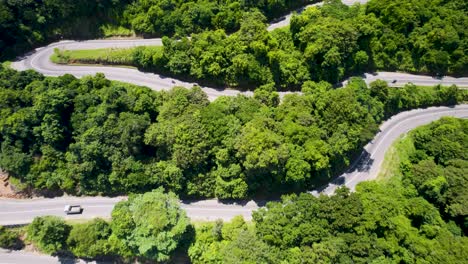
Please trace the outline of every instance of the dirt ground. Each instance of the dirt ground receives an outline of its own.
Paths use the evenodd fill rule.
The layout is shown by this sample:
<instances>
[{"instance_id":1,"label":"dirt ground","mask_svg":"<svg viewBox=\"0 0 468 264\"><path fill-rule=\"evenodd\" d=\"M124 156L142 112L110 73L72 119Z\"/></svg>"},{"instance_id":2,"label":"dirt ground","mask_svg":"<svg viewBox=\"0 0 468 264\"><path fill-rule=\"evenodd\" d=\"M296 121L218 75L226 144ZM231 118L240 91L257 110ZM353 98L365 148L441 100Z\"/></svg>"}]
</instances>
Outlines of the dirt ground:
<instances>
[{"instance_id":1,"label":"dirt ground","mask_svg":"<svg viewBox=\"0 0 468 264\"><path fill-rule=\"evenodd\" d=\"M0 197L9 198L20 198L23 196L21 195L15 191L14 187L9 183L9 178L8 174L0 170Z\"/></svg>"}]
</instances>

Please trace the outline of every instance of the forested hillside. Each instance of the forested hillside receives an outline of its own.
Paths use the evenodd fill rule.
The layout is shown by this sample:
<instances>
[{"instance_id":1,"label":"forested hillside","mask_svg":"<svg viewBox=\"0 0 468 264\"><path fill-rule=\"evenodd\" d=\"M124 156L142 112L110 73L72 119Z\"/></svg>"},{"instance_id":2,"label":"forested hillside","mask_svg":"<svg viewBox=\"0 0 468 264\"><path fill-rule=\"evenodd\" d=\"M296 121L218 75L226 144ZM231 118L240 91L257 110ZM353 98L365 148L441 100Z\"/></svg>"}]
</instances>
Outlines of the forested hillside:
<instances>
[{"instance_id":1,"label":"forested hillside","mask_svg":"<svg viewBox=\"0 0 468 264\"><path fill-rule=\"evenodd\" d=\"M97 1L79 0L23 0L19 1L5 0L0 0L0 59L10 59L17 55L22 55L21 53L29 51L32 47L62 38L93 38L99 36L100 32L100 26L105 23L116 23L125 6L130 0L101 0Z\"/></svg>"},{"instance_id":2,"label":"forested hillside","mask_svg":"<svg viewBox=\"0 0 468 264\"><path fill-rule=\"evenodd\" d=\"M127 26L132 28L138 33L151 36L157 36L178 34L183 36L209 29L222 29L228 32L233 32L239 29L240 23L249 12L259 12L263 14L262 19L266 19L271 20L299 7L304 6L311 3L318 2L318 0L278 0L272 1L262 0L256 1L234 0L191 0L187 1L167 0L134 0L124 12L122 23Z\"/></svg>"},{"instance_id":3,"label":"forested hillside","mask_svg":"<svg viewBox=\"0 0 468 264\"><path fill-rule=\"evenodd\" d=\"M441 214L442 218L448 221L453 221L463 228L466 236L468 232L468 121L449 118L445 118L440 121L416 130L411 136L416 151L409 157L409 161L401 164L401 169L403 173L403 183L409 186L414 186L417 193L437 208Z\"/></svg>"},{"instance_id":4,"label":"forested hillside","mask_svg":"<svg viewBox=\"0 0 468 264\"><path fill-rule=\"evenodd\" d=\"M402 181L394 179L386 183L373 181L361 183L354 194L345 189L339 189L334 196L321 196L317 198L309 194L286 196L279 202L270 202L266 207L254 213L254 227L250 227L237 218L231 224L214 223L206 224L197 229L195 242L188 252L193 263L366 263L459 263L468 258L468 240L466 236L468 232L468 201L467 197L468 169L466 148L468 148L468 121L462 119L444 118L439 121L417 129L409 135L414 140L415 152L411 154L411 164L405 163L401 164L405 176Z\"/></svg>"},{"instance_id":5,"label":"forested hillside","mask_svg":"<svg viewBox=\"0 0 468 264\"><path fill-rule=\"evenodd\" d=\"M71 51L68 56L62 56L62 62L121 64L130 65L182 79L195 80L208 86L235 87L242 89L255 89L261 86L273 87L277 90L300 90L304 82L311 80L316 82L324 80L333 84L338 83L347 77L377 70L398 71L429 74L439 76L447 74L456 75L468 75L468 32L468 9L465 1L453 0L445 1L371 0L368 5L347 7L339 1L329 1L322 7L309 8L301 14L292 18L290 27L268 32L265 18L261 12L251 12L244 15L240 23L240 29L232 34L227 34L225 30L207 31L191 35L190 39L185 37L163 38L163 48L143 47L126 50L109 50L106 56L96 57L92 51L88 57L76 57Z\"/></svg>"},{"instance_id":6,"label":"forested hillside","mask_svg":"<svg viewBox=\"0 0 468 264\"><path fill-rule=\"evenodd\" d=\"M164 194L161 188L142 195L134 195L114 207L111 220L95 219L85 223L68 223L57 217L37 217L27 229L27 238L37 247L46 253L69 252L81 258L119 259L127 262L165 261L180 262L180 256L189 256L191 263L226 263L230 264L245 263L293 263L432 263L459 264L468 259L467 192L468 177L467 171L468 120L449 118L444 118L431 124L417 129L407 135L414 146L409 154L409 160L399 164L404 176L393 178L385 182L371 181L359 184L355 193L343 188L338 189L335 195L315 197L307 193L284 196L280 202L271 202L253 214L253 223L248 223L238 216L226 223L220 220L215 222L190 224L174 193ZM0 227L0 246L13 248L19 234Z\"/></svg>"},{"instance_id":7,"label":"forested hillside","mask_svg":"<svg viewBox=\"0 0 468 264\"><path fill-rule=\"evenodd\" d=\"M368 5L348 7L339 1L331 1L320 8L310 8L298 16L292 17L290 28L280 29L268 34L260 14L253 13L244 18L239 31L229 36L222 31L206 32L192 36L191 40L165 40L163 56L145 56L136 63L140 66L159 70L163 69L175 75L215 81L222 85L245 87L257 87L261 85L274 84L277 88L289 90L298 89L308 80L336 83L347 76L373 70L383 70L427 73L439 75L450 74L462 75L468 73L467 33L468 23L468 10L466 2L462 1L378 0L373 0Z\"/></svg>"},{"instance_id":8,"label":"forested hillside","mask_svg":"<svg viewBox=\"0 0 468 264\"><path fill-rule=\"evenodd\" d=\"M401 89L390 89L385 82L374 82L369 89L361 79L352 79L346 88L332 89L329 83L306 82L303 87L304 95L289 95L279 104L278 95L270 90L257 90L254 97L221 97L210 103L200 88L175 88L170 91L156 92L149 89L108 81L101 75L77 79L70 75L54 78L47 78L33 71L19 72L3 67L0 72L0 167L37 190L61 190L74 194L114 194L149 191L160 186L184 196L230 198L243 198L252 194L309 189L348 166L351 159L374 134L383 118L402 110L431 105L456 104L460 96L457 87L419 87L408 85Z\"/></svg>"},{"instance_id":9,"label":"forested hillside","mask_svg":"<svg viewBox=\"0 0 468 264\"><path fill-rule=\"evenodd\" d=\"M251 12L260 12L269 19L279 16L291 10L312 2L308 0L245 1L239 0L192 0L188 1L172 0L101 0L97 1L79 0L23 0L19 1L3 0L0 3L0 59L11 58L40 44L63 38L79 39L84 38L96 38L115 34L118 36L124 29L124 35L128 35L131 31L144 36L158 36L180 34L184 36L207 29L222 29L229 33L238 29L243 16Z\"/></svg>"}]
</instances>

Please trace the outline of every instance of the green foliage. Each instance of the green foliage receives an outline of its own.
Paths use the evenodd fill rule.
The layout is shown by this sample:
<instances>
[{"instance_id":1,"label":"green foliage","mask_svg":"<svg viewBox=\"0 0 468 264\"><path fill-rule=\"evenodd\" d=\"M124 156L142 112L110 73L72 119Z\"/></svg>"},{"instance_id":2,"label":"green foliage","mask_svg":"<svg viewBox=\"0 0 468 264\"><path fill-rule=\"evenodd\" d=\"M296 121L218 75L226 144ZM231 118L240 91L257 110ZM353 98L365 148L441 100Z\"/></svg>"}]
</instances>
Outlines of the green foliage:
<instances>
[{"instance_id":1,"label":"green foliage","mask_svg":"<svg viewBox=\"0 0 468 264\"><path fill-rule=\"evenodd\" d=\"M15 248L18 243L19 239L18 235L14 232L2 226L0 226L0 248L6 248L8 249Z\"/></svg>"},{"instance_id":2,"label":"green foliage","mask_svg":"<svg viewBox=\"0 0 468 264\"><path fill-rule=\"evenodd\" d=\"M217 222L199 226L196 230L196 239L189 249L189 255L193 263L438 263L457 263L468 257L466 249L468 245L466 220L467 161L466 151L468 123L465 119L443 118L438 121L412 131L408 136L414 147L409 148L407 156L400 164L405 177L385 182L368 181L358 185L356 192L352 193L344 187L337 190L334 195L315 197L307 193L283 196L281 202L269 202L266 206L253 213L254 225L246 226L241 218L235 218L229 223ZM376 83L373 87L376 93L380 84ZM318 85L310 82L310 86Z\"/></svg>"},{"instance_id":3,"label":"green foliage","mask_svg":"<svg viewBox=\"0 0 468 264\"><path fill-rule=\"evenodd\" d=\"M288 11L315 1L299 0L252 1L233 0L225 1L203 1L197 0L183 1L139 0L134 0L125 10L123 16L123 21L130 26L138 33L149 35L169 35L178 34L183 36L192 33L198 33L204 30L211 29L222 29L228 32L233 32L239 28L244 16L249 12L258 12L270 19L277 17L284 14Z\"/></svg>"},{"instance_id":4,"label":"green foliage","mask_svg":"<svg viewBox=\"0 0 468 264\"><path fill-rule=\"evenodd\" d=\"M132 65L134 60L133 51L132 49L116 48L105 49L87 50L61 50L57 49L54 49L54 53L50 58L52 62L60 64L80 63L85 64L94 64L127 65Z\"/></svg>"},{"instance_id":5,"label":"green foliage","mask_svg":"<svg viewBox=\"0 0 468 264\"><path fill-rule=\"evenodd\" d=\"M108 255L110 251L110 245L108 241L111 231L109 224L105 221L101 219L97 218L87 223L73 225L69 235L66 242L69 250L77 257L91 258L95 258L101 256Z\"/></svg>"},{"instance_id":6,"label":"green foliage","mask_svg":"<svg viewBox=\"0 0 468 264\"><path fill-rule=\"evenodd\" d=\"M65 249L66 243L67 238L70 232L71 227L65 223L65 221L58 217L50 216L46 216L44 217L36 217L30 225L28 226L27 235L28 240L32 241L41 251L51 254L59 251Z\"/></svg>"},{"instance_id":7,"label":"green foliage","mask_svg":"<svg viewBox=\"0 0 468 264\"><path fill-rule=\"evenodd\" d=\"M155 47L137 47L131 53L115 50L102 55L98 49L95 54L80 58L80 51L67 51L63 55L67 59L67 52L82 62L120 64L135 66L185 79L195 79L210 85L248 89L273 86L277 90L300 90L305 82L312 80L318 82L323 80L335 84L348 77L368 71L385 70L432 74L437 76L466 74L468 65L466 34L465 30L468 26L466 17L467 7L456 0L438 1L374 0L365 5L346 6L339 1L328 1L321 7L312 7L292 17L290 27L267 32L265 15L270 18L292 7L304 4L309 1L229 1L229 4L212 1L181 1L137 0L128 6L123 15L126 25L141 33L149 35L177 35L172 38L163 37L163 49ZM193 32L191 39L184 37ZM56 56L56 61L64 61Z\"/></svg>"},{"instance_id":8,"label":"green foliage","mask_svg":"<svg viewBox=\"0 0 468 264\"><path fill-rule=\"evenodd\" d=\"M439 209L442 215L447 221L451 220L458 224L466 234L468 231L468 205L467 200L468 194L467 190L468 182L467 173L468 167L466 150L468 147L468 122L462 119L445 118L426 126L419 128L410 134L414 143L415 150L410 157L410 161L402 165L402 169L405 183L415 188L420 195L433 204Z\"/></svg>"},{"instance_id":9,"label":"green foliage","mask_svg":"<svg viewBox=\"0 0 468 264\"><path fill-rule=\"evenodd\" d=\"M181 42L176 38L164 41L164 57L168 64L163 67L159 66L152 68L178 76L193 78L222 86L238 86L244 88L253 88L274 83L277 89L299 90L303 83L309 80L337 83L347 76L375 70L395 70L442 75L449 74L462 75L467 73L466 36L466 7L454 0L444 2L434 1L386 1L375 0L366 5L357 5L349 7L337 1L329 1L322 7L307 8L301 15L293 16L290 27L276 30L268 34L261 14L255 11L245 14L236 33L228 35L223 31L206 31L193 35L191 40L185 39Z\"/></svg>"},{"instance_id":10,"label":"green foliage","mask_svg":"<svg viewBox=\"0 0 468 264\"><path fill-rule=\"evenodd\" d=\"M112 213L112 223L111 221L112 235L111 239L118 247L115 248L117 254L125 255L130 255L158 261L165 261L169 259L172 253L177 247L189 224L189 220L182 209L179 206L179 202L176 196L172 193L164 194L162 188L160 188L151 192L140 195L130 197L128 201L121 202L117 204Z\"/></svg>"},{"instance_id":11,"label":"green foliage","mask_svg":"<svg viewBox=\"0 0 468 264\"><path fill-rule=\"evenodd\" d=\"M52 0L36 1L27 0L23 1L0 1L0 58L11 58L36 46L54 40L62 38L87 38L123 36L128 37L136 34L144 36L156 36L197 33L207 29L222 29L228 32L233 32L239 29L243 16L251 12L258 12L270 19L281 16L289 11L315 1L305 0L246 1L240 0L219 1L195 0L186 1L164 0L103 0L99 1L75 0L66 0L62 1Z\"/></svg>"},{"instance_id":12,"label":"green foliage","mask_svg":"<svg viewBox=\"0 0 468 264\"><path fill-rule=\"evenodd\" d=\"M359 185L356 193L351 193L345 188L338 189L335 195L315 197L306 193L296 195L284 196L281 202L271 202L253 214L254 225L247 227L239 217L225 224L221 221L197 226L195 240L188 252L192 263L366 263L379 261L383 263L432 263L440 261L444 263L458 263L460 259L465 259L467 254L465 249L468 245L468 239L462 235L459 228L451 222L445 222L436 207L416 193L413 187L398 183L365 182Z\"/></svg>"},{"instance_id":13,"label":"green foliage","mask_svg":"<svg viewBox=\"0 0 468 264\"><path fill-rule=\"evenodd\" d=\"M197 227L196 231L195 242L191 246L188 253L191 259L192 263L256 263L273 263L274 258L269 250L268 246L255 235L254 231L249 228L241 216L236 216L229 222L223 223L220 219L215 223L207 223Z\"/></svg>"},{"instance_id":14,"label":"green foliage","mask_svg":"<svg viewBox=\"0 0 468 264\"><path fill-rule=\"evenodd\" d=\"M280 104L272 84L263 86L251 97L221 97L211 103L200 87L189 89L177 87L169 91L154 92L149 89L107 81L102 74L79 80L70 75L54 78L46 78L32 71L20 72L1 68L0 73L0 166L15 178L37 190L60 190L73 194L105 194L140 193L161 187L184 196L201 197L217 197L223 199L240 199L262 192L311 189L318 183L343 170L356 152L372 138L382 119L404 109L456 103L460 92L456 87L420 87L409 85L399 89L391 89L383 82L372 83L370 88L359 78L351 79L347 87L334 90L329 83L308 81L302 87L304 95L294 94L285 96Z\"/></svg>"},{"instance_id":15,"label":"green foliage","mask_svg":"<svg viewBox=\"0 0 468 264\"><path fill-rule=\"evenodd\" d=\"M34 1L30 0L23 1L0 1L0 59L11 58L36 46L61 37L70 38L90 38L103 35L99 28L101 24L115 23L115 20L119 20L120 14L124 11L122 10L131 0L106 0L98 1L76 0L65 0L61 1L53 0Z\"/></svg>"}]
</instances>

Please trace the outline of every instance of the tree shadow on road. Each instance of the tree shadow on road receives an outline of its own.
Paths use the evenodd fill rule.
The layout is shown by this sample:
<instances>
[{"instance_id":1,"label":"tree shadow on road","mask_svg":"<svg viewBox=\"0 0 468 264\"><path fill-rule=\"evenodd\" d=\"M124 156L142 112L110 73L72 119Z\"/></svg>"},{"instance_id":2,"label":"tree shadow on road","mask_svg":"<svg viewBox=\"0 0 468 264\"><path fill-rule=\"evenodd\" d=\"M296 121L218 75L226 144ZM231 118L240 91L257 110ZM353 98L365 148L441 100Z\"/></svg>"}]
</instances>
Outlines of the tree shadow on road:
<instances>
[{"instance_id":1,"label":"tree shadow on road","mask_svg":"<svg viewBox=\"0 0 468 264\"><path fill-rule=\"evenodd\" d=\"M365 172L369 172L375 160L371 158L371 154L364 149L358 157L344 173L334 178L327 183L315 189L312 193L317 194L323 192L327 187L331 185L335 185L338 187L342 186L346 184L346 177L351 174L358 172L360 173Z\"/></svg>"}]
</instances>

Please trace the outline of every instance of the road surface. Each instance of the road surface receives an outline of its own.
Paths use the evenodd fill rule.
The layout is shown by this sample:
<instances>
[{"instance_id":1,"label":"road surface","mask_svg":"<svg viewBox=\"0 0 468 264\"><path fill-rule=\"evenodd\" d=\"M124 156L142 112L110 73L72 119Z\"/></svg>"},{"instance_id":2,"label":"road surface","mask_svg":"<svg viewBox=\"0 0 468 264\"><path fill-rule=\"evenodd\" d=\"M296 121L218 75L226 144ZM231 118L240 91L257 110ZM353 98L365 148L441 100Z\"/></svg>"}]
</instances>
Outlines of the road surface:
<instances>
[{"instance_id":1,"label":"road surface","mask_svg":"<svg viewBox=\"0 0 468 264\"><path fill-rule=\"evenodd\" d=\"M298 9L291 13L280 18L275 20L276 22L270 24L267 29L268 31L272 31L275 29L285 27L289 25L292 17L294 13L300 14L301 13L306 9L313 6L319 6L323 5L323 2L319 2L317 3L308 5L304 7ZM368 2L368 0L342 0L342 2L346 5L350 6L357 3L364 4Z\"/></svg>"},{"instance_id":2,"label":"road surface","mask_svg":"<svg viewBox=\"0 0 468 264\"><path fill-rule=\"evenodd\" d=\"M0 248L0 264L48 264L52 263L69 264L80 264L84 263L93 264L97 262L86 262L82 260L77 259L63 258L55 257L38 253L22 251L11 251ZM103 264L107 262L98 262L98 263Z\"/></svg>"},{"instance_id":3,"label":"road surface","mask_svg":"<svg viewBox=\"0 0 468 264\"><path fill-rule=\"evenodd\" d=\"M88 75L93 75L99 72L104 73L108 79L125 82L148 87L155 90L165 90L170 89L175 86L181 86L190 88L197 84L183 81L153 73L144 72L134 69L119 67L97 66L81 66L59 65L55 64L50 61L50 57L53 53L54 49L81 50L107 48L129 48L139 46L155 46L162 45L162 40L158 38L154 39L111 40L66 41L56 42L45 47L39 48L13 62L11 66L18 70L22 70L33 69L47 76L60 76L69 73L79 78ZM380 79L387 81L392 86L402 86L407 83L411 82L417 85L423 85L430 86L438 84L449 85L455 84L461 87L468 87L468 78L460 78L446 77L438 79L428 76L415 75L402 73L379 72L375 74L364 74L364 80L368 83ZM241 93L250 96L254 93L250 91L242 92L230 89L216 89L202 86L209 99L213 100L220 96L234 96ZM284 25L289 23L288 19L271 25L270 30ZM364 3L366 0L349 0L344 2L348 4L359 2ZM280 98L292 92L280 92ZM396 79L396 83L392 82Z\"/></svg>"},{"instance_id":4,"label":"road surface","mask_svg":"<svg viewBox=\"0 0 468 264\"><path fill-rule=\"evenodd\" d=\"M0 198L0 225L16 225L29 223L37 216L53 215L62 217L67 220L88 219L99 217L106 218L110 218L111 212L116 203L127 198L125 197L117 197L113 198L105 197L59 197L49 199L45 198L23 199L8 199ZM244 204L227 204L221 203L216 200L204 200L200 201L192 202L181 201L181 207L186 211L188 216L193 220L213 221L217 219L229 220L238 215L242 215L246 220L251 220L251 212L258 209L258 205L254 201L250 201ZM85 209L81 215L66 215L64 212L65 205L72 205L74 204L80 205Z\"/></svg>"},{"instance_id":5,"label":"road surface","mask_svg":"<svg viewBox=\"0 0 468 264\"><path fill-rule=\"evenodd\" d=\"M53 43L45 47L39 48L15 61L11 65L14 69L21 70L33 69L47 76L59 76L69 73L79 78L89 75L94 75L99 72L104 73L108 79L113 80L131 83L137 85L146 86L154 90L168 90L175 86L180 86L190 88L197 84L178 80L153 73L143 72L136 69L117 67L93 66L74 66L53 64L50 60L55 48L61 49L74 50L98 49L103 48L129 48L139 46L158 46L162 45L162 40L158 38L154 39L111 40L66 41ZM234 96L242 92L226 89L224 90L219 90L207 87L202 87L211 101L222 95ZM247 95L252 95L253 93L248 91L243 93Z\"/></svg>"},{"instance_id":6,"label":"road surface","mask_svg":"<svg viewBox=\"0 0 468 264\"><path fill-rule=\"evenodd\" d=\"M380 127L381 132L368 144L360 158L350 170L339 177L327 186L311 192L316 195L320 192L328 195L333 193L337 186L344 185L353 190L359 182L375 179L383 162L385 153L395 140L408 131L422 125L427 124L438 119L443 116L452 116L462 118L468 118L468 104L451 107L436 107L414 110L401 113L384 122ZM114 204L126 198L124 197L109 198L105 197L60 197L52 199L45 199L41 198L21 200L11 199L0 199L0 225L26 224L32 221L35 216L52 215L61 216L70 220L75 219L100 217L109 218ZM236 204L225 204L212 199L195 202L182 202L181 206L192 220L212 220L219 219L228 220L237 215L242 215L246 219L250 221L252 212L262 206L254 201ZM63 209L66 204L81 204L84 209L83 215L65 215Z\"/></svg>"},{"instance_id":7,"label":"road surface","mask_svg":"<svg viewBox=\"0 0 468 264\"><path fill-rule=\"evenodd\" d=\"M349 170L335 179L327 185L311 192L313 194L317 196L321 193L328 195L333 194L337 187L344 185L354 191L357 184L363 181L376 179L380 171L386 152L397 139L411 130L439 119L444 116L451 116L461 118L468 118L468 104L451 107L433 107L425 109L418 109L401 113L392 117L380 126L380 132L375 136L373 140L366 145L358 160L354 162Z\"/></svg>"},{"instance_id":8,"label":"road surface","mask_svg":"<svg viewBox=\"0 0 468 264\"><path fill-rule=\"evenodd\" d=\"M155 74L141 72L134 69L91 66L73 66L55 65L49 60L54 48L72 49L120 48L147 45L162 45L161 39L147 39L143 40L114 40L62 41L36 50L13 63L12 67L18 70L33 69L48 76L58 76L69 73L77 77L103 72L109 79L146 86L155 90L169 89L176 85L190 88L195 84L185 82ZM443 116L453 116L463 118L468 118L468 105L462 105L452 108L444 107L414 110L402 113L393 117L380 126L381 132L365 148L363 153L351 169L326 186L310 192L315 195L321 193L332 194L337 186L345 185L353 190L359 182L375 179L383 161L385 153L394 141L409 130L436 120ZM100 217L109 218L114 204L126 197L109 198L105 197L63 197L52 199L30 199L26 200L0 199L0 225L10 225L30 223L34 217L46 215L57 215L71 220L76 219ZM180 204L186 211L188 216L194 220L210 220L221 219L228 220L237 215L243 215L246 220L251 219L251 213L262 205L253 201L237 204L224 204L214 200L206 200L195 202L184 202ZM455 84L461 87L468 87L468 78L456 78L446 77L438 79L428 76L423 76L399 73L381 72L375 74L365 74L365 81L369 83L377 79L385 80L393 86L401 86L409 82L419 85L425 85L429 86L439 84L448 85ZM15 251L11 252L0 249L0 264L15 263L75 263L75 260L65 259L21 251ZM202 87L211 101L222 95L233 96L242 92L234 90L218 90L207 87ZM63 214L63 209L66 204L80 204L85 208L82 215L67 216ZM287 15L284 20L269 26L269 30L288 25L292 15ZM358 2L363 3L367 0L342 0L349 5ZM251 91L243 93L247 95L252 95ZM283 97L288 92L279 94ZM391 82L397 80L396 84Z\"/></svg>"}]
</instances>

